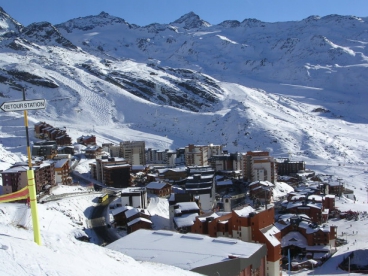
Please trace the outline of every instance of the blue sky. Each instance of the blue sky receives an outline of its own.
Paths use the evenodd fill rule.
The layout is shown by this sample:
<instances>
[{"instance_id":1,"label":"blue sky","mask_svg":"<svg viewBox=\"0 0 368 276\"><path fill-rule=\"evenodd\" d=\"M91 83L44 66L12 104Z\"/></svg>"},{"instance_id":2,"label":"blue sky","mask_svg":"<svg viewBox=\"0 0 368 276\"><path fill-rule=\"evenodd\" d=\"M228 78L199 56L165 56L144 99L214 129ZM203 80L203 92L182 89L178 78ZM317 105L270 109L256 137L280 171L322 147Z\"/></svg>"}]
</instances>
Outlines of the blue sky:
<instances>
[{"instance_id":1,"label":"blue sky","mask_svg":"<svg viewBox=\"0 0 368 276\"><path fill-rule=\"evenodd\" d=\"M99 14L102 11L124 19L128 22L143 26L153 23L169 23L176 20L181 16L191 11L199 15L202 19L207 21L212 24L218 24L225 20L236 20L241 21L247 18L255 18L267 22L289 21L300 20L312 15L324 16L329 14L352 15L363 17L368 16L368 0L226 0L122 0L10 0L0 0L0 5L8 14L21 23L25 25L35 22L47 21L53 24L61 23L73 18Z\"/></svg>"}]
</instances>

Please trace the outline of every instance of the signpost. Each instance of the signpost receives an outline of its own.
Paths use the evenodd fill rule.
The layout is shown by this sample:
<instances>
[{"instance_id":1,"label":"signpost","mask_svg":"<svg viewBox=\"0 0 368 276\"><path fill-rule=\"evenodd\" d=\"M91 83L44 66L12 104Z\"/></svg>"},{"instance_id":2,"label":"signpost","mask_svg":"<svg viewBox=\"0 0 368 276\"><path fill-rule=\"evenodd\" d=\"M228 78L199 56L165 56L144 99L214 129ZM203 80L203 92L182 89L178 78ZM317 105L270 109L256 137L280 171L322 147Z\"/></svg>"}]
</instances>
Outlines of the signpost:
<instances>
[{"instance_id":1,"label":"signpost","mask_svg":"<svg viewBox=\"0 0 368 276\"><path fill-rule=\"evenodd\" d=\"M39 109L44 109L45 107L45 99L39 99L37 100L26 100L22 101L4 102L0 107L1 109L6 112L15 111L34 110Z\"/></svg>"},{"instance_id":2,"label":"signpost","mask_svg":"<svg viewBox=\"0 0 368 276\"><path fill-rule=\"evenodd\" d=\"M36 189L35 185L34 172L32 169L32 164L30 146L29 140L28 123L27 110L45 109L45 99L31 100L25 100L25 92L23 88L23 101L4 102L0 107L0 109L6 112L15 111L24 111L24 119L26 131L27 145L28 163L29 169L27 170L28 188L28 192L30 200L33 227L34 235L34 241L39 245L41 245L41 240L39 224L37 205ZM18 195L20 191L9 195L8 197L2 199L5 203L5 200L10 201L19 199L20 196L24 196L25 191ZM0 197L0 203L2 198Z\"/></svg>"}]
</instances>

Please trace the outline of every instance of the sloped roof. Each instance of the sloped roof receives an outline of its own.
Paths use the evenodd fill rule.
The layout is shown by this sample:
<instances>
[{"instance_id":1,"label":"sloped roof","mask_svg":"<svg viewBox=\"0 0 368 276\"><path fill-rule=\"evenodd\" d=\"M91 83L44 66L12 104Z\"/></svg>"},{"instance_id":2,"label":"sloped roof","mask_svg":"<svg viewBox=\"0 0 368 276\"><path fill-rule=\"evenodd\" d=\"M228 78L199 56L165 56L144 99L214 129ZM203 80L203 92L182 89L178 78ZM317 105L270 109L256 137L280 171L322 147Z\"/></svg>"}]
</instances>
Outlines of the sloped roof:
<instances>
[{"instance_id":1,"label":"sloped roof","mask_svg":"<svg viewBox=\"0 0 368 276\"><path fill-rule=\"evenodd\" d=\"M247 206L238 210L234 209L233 211L238 215L242 217L248 217L250 213L255 212L255 208L254 210L251 206Z\"/></svg>"},{"instance_id":2,"label":"sloped roof","mask_svg":"<svg viewBox=\"0 0 368 276\"><path fill-rule=\"evenodd\" d=\"M280 231L277 227L276 227L272 225L269 226L264 228L260 230L266 239L274 246L276 246L280 244L280 242L276 237L275 235L281 232Z\"/></svg>"},{"instance_id":3,"label":"sloped roof","mask_svg":"<svg viewBox=\"0 0 368 276\"><path fill-rule=\"evenodd\" d=\"M127 226L130 226L139 222L139 221L143 221L148 223L151 224L153 223L149 220L148 219L139 217L140 218L137 218L127 223Z\"/></svg>"},{"instance_id":4,"label":"sloped roof","mask_svg":"<svg viewBox=\"0 0 368 276\"><path fill-rule=\"evenodd\" d=\"M293 245L298 247L301 248L306 248L307 246L307 241L305 237L300 233L296 231L291 231L293 232L290 232L283 237L282 236L281 245L283 247L285 247Z\"/></svg>"},{"instance_id":5,"label":"sloped roof","mask_svg":"<svg viewBox=\"0 0 368 276\"><path fill-rule=\"evenodd\" d=\"M167 184L163 182L149 182L151 183L147 184L146 188L151 189L159 190L165 187Z\"/></svg>"}]
</instances>

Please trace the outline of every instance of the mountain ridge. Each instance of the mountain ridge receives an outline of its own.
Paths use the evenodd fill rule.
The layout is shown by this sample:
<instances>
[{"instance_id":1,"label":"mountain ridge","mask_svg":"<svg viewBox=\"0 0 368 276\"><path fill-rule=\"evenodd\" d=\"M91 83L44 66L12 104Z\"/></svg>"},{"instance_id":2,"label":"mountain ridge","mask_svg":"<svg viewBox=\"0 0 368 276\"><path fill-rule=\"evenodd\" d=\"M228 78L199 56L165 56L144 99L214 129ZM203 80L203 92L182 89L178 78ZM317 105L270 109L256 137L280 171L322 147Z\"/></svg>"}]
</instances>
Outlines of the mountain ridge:
<instances>
[{"instance_id":1,"label":"mountain ridge","mask_svg":"<svg viewBox=\"0 0 368 276\"><path fill-rule=\"evenodd\" d=\"M297 22L266 23L255 19L246 19L241 22L229 20L216 25L211 25L192 12L168 24L152 24L140 27L102 12L98 15L77 18L54 26L48 22L33 23L26 27L20 26L18 31L11 27L0 36L0 86L4 100L18 99L20 95L13 88L27 88L27 98L45 98L48 103L46 110L30 112L30 120L55 121L70 128L74 137L83 131L77 122L84 122L85 131L92 132L103 141L113 141L139 139L148 141L146 146L161 149L182 147L189 143L205 144L210 143L225 145L229 151L267 150L276 155L283 156L293 153L302 159L341 162L345 159L359 165L366 156L367 142L365 133L368 118L365 112L367 63L368 64L366 45L368 38L364 31L366 24L363 18L332 15L324 17L312 16ZM359 137L352 146L352 137L338 130L346 126ZM20 150L11 143L11 138L3 138L3 145L11 151ZM0 17L11 21L2 11ZM362 154L358 157L353 153L360 150ZM15 115L1 114L3 118Z\"/></svg>"}]
</instances>

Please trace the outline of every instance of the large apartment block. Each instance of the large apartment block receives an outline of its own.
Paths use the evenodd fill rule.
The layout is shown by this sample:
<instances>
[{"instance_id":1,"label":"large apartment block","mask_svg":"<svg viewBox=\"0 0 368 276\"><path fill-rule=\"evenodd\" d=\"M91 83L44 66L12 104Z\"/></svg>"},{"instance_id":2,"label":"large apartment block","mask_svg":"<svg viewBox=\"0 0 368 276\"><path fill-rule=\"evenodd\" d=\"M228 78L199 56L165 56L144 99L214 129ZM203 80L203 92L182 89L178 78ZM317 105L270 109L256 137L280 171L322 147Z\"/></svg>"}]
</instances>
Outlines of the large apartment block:
<instances>
[{"instance_id":1,"label":"large apartment block","mask_svg":"<svg viewBox=\"0 0 368 276\"><path fill-rule=\"evenodd\" d=\"M122 188L130 186L130 175L131 165L127 163L124 158L108 158L102 157L104 158L97 158L95 163L90 163L91 169L91 174L93 178L108 186L119 188Z\"/></svg>"},{"instance_id":2,"label":"large apartment block","mask_svg":"<svg viewBox=\"0 0 368 276\"><path fill-rule=\"evenodd\" d=\"M251 182L258 181L268 181L274 184L277 180L277 168L275 159L269 155L269 152L261 151L248 151L243 157L243 173L244 179Z\"/></svg>"},{"instance_id":3,"label":"large apartment block","mask_svg":"<svg viewBox=\"0 0 368 276\"><path fill-rule=\"evenodd\" d=\"M23 188L28 185L27 171L29 167L24 163L20 163L16 164L10 168L1 172L3 184L3 194L13 193ZM53 162L44 162L33 166L36 188L36 194L43 190L42 189L48 185L55 186L55 166Z\"/></svg>"},{"instance_id":4,"label":"large apartment block","mask_svg":"<svg viewBox=\"0 0 368 276\"><path fill-rule=\"evenodd\" d=\"M208 166L209 164L209 159L213 156L222 154L222 146L220 145L199 145L189 144L189 145L185 147L185 162L187 166Z\"/></svg>"},{"instance_id":5,"label":"large apartment block","mask_svg":"<svg viewBox=\"0 0 368 276\"><path fill-rule=\"evenodd\" d=\"M127 160L129 164L134 165L144 165L146 164L145 151L145 142L143 141L124 141L126 142L121 142L120 145L119 157L121 157Z\"/></svg>"}]
</instances>

